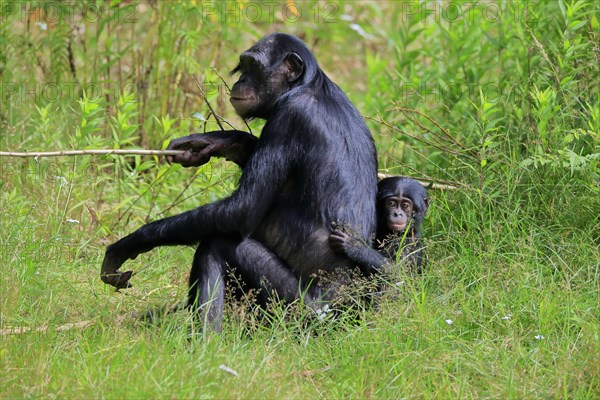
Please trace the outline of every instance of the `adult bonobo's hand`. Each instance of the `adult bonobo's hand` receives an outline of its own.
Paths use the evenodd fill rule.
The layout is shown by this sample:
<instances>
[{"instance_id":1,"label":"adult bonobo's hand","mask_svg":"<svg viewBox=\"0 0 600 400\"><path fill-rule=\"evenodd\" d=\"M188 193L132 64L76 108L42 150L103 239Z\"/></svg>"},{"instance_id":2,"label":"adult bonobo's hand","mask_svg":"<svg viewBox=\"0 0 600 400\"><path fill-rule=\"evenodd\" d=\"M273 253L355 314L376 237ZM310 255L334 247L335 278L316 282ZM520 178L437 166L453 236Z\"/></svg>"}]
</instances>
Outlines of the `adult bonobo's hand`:
<instances>
[{"instance_id":1,"label":"adult bonobo's hand","mask_svg":"<svg viewBox=\"0 0 600 400\"><path fill-rule=\"evenodd\" d=\"M254 151L256 143L258 139L250 134L246 132L234 130L216 131L199 134L194 134L175 139L169 143L168 150L184 150L184 154L173 156L167 156L167 161L171 163L178 163L186 167L203 165L209 161L211 157L223 157L243 167Z\"/></svg>"},{"instance_id":2,"label":"adult bonobo's hand","mask_svg":"<svg viewBox=\"0 0 600 400\"><path fill-rule=\"evenodd\" d=\"M101 270L101 278L103 282L112 286L118 289L124 288L128 288L132 286L129 280L132 275L132 271L121 272L117 269L129 258L135 258L135 256L131 257L121 257L118 252L115 251L115 244L108 246L106 251Z\"/></svg>"},{"instance_id":3,"label":"adult bonobo's hand","mask_svg":"<svg viewBox=\"0 0 600 400\"><path fill-rule=\"evenodd\" d=\"M181 164L185 167L200 166L208 162L215 151L215 142L207 135L197 134L190 135L175 139L170 142L166 150L185 150L181 155L166 156L168 162Z\"/></svg>"}]
</instances>

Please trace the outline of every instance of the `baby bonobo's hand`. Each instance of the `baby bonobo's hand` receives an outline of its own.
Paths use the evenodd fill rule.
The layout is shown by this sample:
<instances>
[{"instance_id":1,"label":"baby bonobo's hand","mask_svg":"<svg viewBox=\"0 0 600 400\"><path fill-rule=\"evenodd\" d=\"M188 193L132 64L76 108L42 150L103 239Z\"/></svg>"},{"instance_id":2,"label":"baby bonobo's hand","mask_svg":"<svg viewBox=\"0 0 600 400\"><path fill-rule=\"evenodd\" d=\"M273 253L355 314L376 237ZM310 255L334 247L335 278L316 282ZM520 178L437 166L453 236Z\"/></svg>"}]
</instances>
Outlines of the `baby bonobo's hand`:
<instances>
[{"instance_id":1,"label":"baby bonobo's hand","mask_svg":"<svg viewBox=\"0 0 600 400\"><path fill-rule=\"evenodd\" d=\"M361 253L361 249L368 246L359 238L343 229L335 228L334 229L329 238L330 245L333 250L339 254L343 254L351 259L357 259Z\"/></svg>"},{"instance_id":2,"label":"baby bonobo's hand","mask_svg":"<svg viewBox=\"0 0 600 400\"><path fill-rule=\"evenodd\" d=\"M348 243L351 239L349 235L341 230L337 229L334 229L329 238L329 242L332 249L336 252L340 254L346 254L347 247Z\"/></svg>"}]
</instances>

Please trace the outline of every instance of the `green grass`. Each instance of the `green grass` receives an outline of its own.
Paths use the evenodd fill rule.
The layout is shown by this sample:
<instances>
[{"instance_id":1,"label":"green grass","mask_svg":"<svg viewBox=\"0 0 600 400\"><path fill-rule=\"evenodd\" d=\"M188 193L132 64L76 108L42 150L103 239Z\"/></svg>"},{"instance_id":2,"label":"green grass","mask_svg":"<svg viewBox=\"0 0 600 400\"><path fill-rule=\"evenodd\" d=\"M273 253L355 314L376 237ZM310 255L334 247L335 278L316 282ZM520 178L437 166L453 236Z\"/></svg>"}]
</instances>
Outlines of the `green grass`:
<instances>
[{"instance_id":1,"label":"green grass","mask_svg":"<svg viewBox=\"0 0 600 400\"><path fill-rule=\"evenodd\" d=\"M143 147L157 149L176 137L217 127L189 74L206 83L207 99L220 114L239 129L245 129L230 107L218 74L231 84L227 71L235 66L237 55L262 35L277 30L301 35L314 51L323 69L342 87L365 116L376 140L381 171L461 186L459 190L429 190L433 201L425 223L427 265L421 277L396 276L375 309L346 311L320 321L301 307L276 307L268 318L235 306L227 311L222 335L203 331L202 326L184 311L146 325L132 315L184 299L193 248L160 248L126 264L135 271L134 288L116 293L97 279L105 246L144 223L227 196L235 187L239 170L219 159L191 171L152 157L92 157L33 159L0 158L0 398L500 398L600 399L600 92L598 3L592 2L485 2L456 21L417 11L418 2L364 2L300 3L301 17L293 23L279 12L252 22L211 15L196 2L139 2L106 4L101 19L82 18L83 4L46 3L72 18L50 18L33 3L21 3L28 13L14 14L13 3L0 0L0 80L0 150L48 150ZM261 121L249 124L258 133Z\"/></svg>"}]
</instances>

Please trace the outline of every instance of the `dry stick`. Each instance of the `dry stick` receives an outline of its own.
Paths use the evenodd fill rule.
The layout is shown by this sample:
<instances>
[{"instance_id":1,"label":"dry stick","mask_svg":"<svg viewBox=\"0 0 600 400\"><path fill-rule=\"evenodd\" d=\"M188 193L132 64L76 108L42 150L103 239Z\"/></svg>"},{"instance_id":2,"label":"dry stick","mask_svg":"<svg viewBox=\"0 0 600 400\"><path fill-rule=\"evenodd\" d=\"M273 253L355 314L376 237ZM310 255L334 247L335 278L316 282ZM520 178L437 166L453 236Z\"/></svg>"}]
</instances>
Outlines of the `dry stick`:
<instances>
[{"instance_id":1,"label":"dry stick","mask_svg":"<svg viewBox=\"0 0 600 400\"><path fill-rule=\"evenodd\" d=\"M406 111L402 111L408 120L412 122L425 131L429 133L433 136L439 140L443 141L445 137L436 133L432 130L428 128L419 121L411 116L407 115ZM472 150L467 148L455 139L454 143L458 144L465 153L466 156L470 156L474 159L478 159L477 157L477 153ZM431 121L435 124L435 121ZM426 117L428 116L422 114Z\"/></svg>"},{"instance_id":2,"label":"dry stick","mask_svg":"<svg viewBox=\"0 0 600 400\"><path fill-rule=\"evenodd\" d=\"M444 135L464 150L469 151L467 147L461 143L458 139L451 135L448 130L444 128L431 117L417 110L400 107L396 107L396 110L400 111L404 113L413 113L422 116L427 119L431 122L439 129L444 133ZM428 131L433 134L434 134L430 129L424 128Z\"/></svg>"},{"instance_id":3,"label":"dry stick","mask_svg":"<svg viewBox=\"0 0 600 400\"><path fill-rule=\"evenodd\" d=\"M423 187L439 190L455 190L464 189L462 188L457 186L444 184L438 184L434 183L431 181L425 181L417 179L414 179L418 181ZM390 177L395 177L398 175L393 175L381 173L378 173L378 178L382 179ZM415 178L410 178L413 179Z\"/></svg>"},{"instance_id":4,"label":"dry stick","mask_svg":"<svg viewBox=\"0 0 600 400\"><path fill-rule=\"evenodd\" d=\"M385 126L394 131L400 133L413 139L435 148L441 151L450 153L457 156L461 156L463 154L458 151L453 150L442 146L417 136L409 133L401 129L391 125L391 124L381 119L377 119L373 117L367 116L365 118L373 121Z\"/></svg>"},{"instance_id":5,"label":"dry stick","mask_svg":"<svg viewBox=\"0 0 600 400\"><path fill-rule=\"evenodd\" d=\"M178 155L185 152L182 150L125 150L120 149L116 150L80 150L64 151L42 152L0 152L0 157L50 157L67 156L90 155L109 155L113 154L124 155ZM461 188L453 185L440 184L424 181L418 181L424 186L430 188L442 190L456 190ZM392 176L394 176L381 173L377 175L381 178Z\"/></svg>"},{"instance_id":6,"label":"dry stick","mask_svg":"<svg viewBox=\"0 0 600 400\"><path fill-rule=\"evenodd\" d=\"M559 87L560 87L561 83L557 71L555 67L550 60L543 46L538 40L531 30L528 24L526 24L526 31L530 34L533 39L536 46L540 52L541 52L542 56L549 65L552 71L553 75Z\"/></svg>"},{"instance_id":7,"label":"dry stick","mask_svg":"<svg viewBox=\"0 0 600 400\"><path fill-rule=\"evenodd\" d=\"M406 163L395 160L398 164L397 166L404 169L409 171L416 176L420 176L418 179L421 183L426 182L427 186L436 182L438 182L434 185L442 185L445 187L441 190L448 189L465 189L463 190L471 189L468 185L453 181L433 178L429 176L422 176L422 173L417 169ZM377 176L381 179L400 175L396 172L395 174L379 172ZM417 152L418 155L423 155ZM406 174L400 174L402 175L407 176Z\"/></svg>"},{"instance_id":8,"label":"dry stick","mask_svg":"<svg viewBox=\"0 0 600 400\"><path fill-rule=\"evenodd\" d=\"M210 111L214 117L220 129L223 131L225 130L222 125L219 119L219 116L215 113L204 92L201 85L194 75L190 74L192 78L198 87L199 90L202 98L207 105Z\"/></svg>"},{"instance_id":9,"label":"dry stick","mask_svg":"<svg viewBox=\"0 0 600 400\"><path fill-rule=\"evenodd\" d=\"M32 327L7 327L0 330L0 336L16 334L21 334L33 332L40 332L45 333L51 329L49 325L42 325L44 326ZM69 323L58 326L53 329L57 332L61 332L77 328L85 328L94 324L94 321L91 321L82 321L73 323Z\"/></svg>"},{"instance_id":10,"label":"dry stick","mask_svg":"<svg viewBox=\"0 0 600 400\"><path fill-rule=\"evenodd\" d=\"M227 83L224 79L214 67L213 70L218 77L225 86L229 93L231 93L231 89ZM253 133L251 128L249 125L247 120L245 119L243 119L244 123L248 129L248 132L253 135Z\"/></svg>"},{"instance_id":11,"label":"dry stick","mask_svg":"<svg viewBox=\"0 0 600 400\"><path fill-rule=\"evenodd\" d=\"M0 151L0 157L49 157L68 156L91 155L155 155L161 156L172 155L179 155L185 152L182 150L151 150L133 149L129 150L123 149L115 149L111 150L77 150L61 151L39 152L10 152Z\"/></svg>"}]
</instances>

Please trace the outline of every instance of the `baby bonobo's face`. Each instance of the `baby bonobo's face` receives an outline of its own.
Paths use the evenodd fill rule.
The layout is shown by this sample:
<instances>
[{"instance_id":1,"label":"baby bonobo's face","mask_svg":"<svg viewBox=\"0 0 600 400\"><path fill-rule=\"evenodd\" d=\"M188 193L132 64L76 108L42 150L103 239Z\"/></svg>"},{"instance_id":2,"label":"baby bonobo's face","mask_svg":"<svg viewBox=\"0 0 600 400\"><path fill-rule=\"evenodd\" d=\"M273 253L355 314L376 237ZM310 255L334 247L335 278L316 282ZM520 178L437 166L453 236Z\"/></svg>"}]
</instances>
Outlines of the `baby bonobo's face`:
<instances>
[{"instance_id":1,"label":"baby bonobo's face","mask_svg":"<svg viewBox=\"0 0 600 400\"><path fill-rule=\"evenodd\" d=\"M391 196L386 198L384 203L386 216L386 223L389 230L395 233L403 232L407 227L410 220L413 214L413 203L410 198L401 196Z\"/></svg>"}]
</instances>

